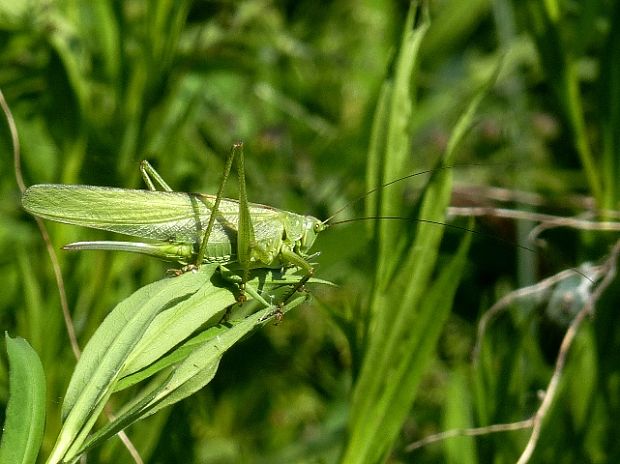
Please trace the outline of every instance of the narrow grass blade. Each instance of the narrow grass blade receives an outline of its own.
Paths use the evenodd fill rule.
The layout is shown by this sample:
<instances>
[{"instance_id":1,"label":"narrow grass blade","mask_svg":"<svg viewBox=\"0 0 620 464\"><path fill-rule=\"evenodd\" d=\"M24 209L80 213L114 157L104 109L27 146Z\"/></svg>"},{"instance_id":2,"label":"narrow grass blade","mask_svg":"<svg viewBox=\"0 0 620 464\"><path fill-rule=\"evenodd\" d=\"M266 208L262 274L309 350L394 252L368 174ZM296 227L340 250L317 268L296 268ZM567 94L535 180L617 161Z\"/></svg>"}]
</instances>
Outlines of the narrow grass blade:
<instances>
[{"instance_id":1,"label":"narrow grass blade","mask_svg":"<svg viewBox=\"0 0 620 464\"><path fill-rule=\"evenodd\" d=\"M601 62L601 77L598 81L601 106L601 111L604 115L601 121L603 146L602 155L602 162L605 200L604 198L604 209L612 209L617 205L620 198L620 187L617 181L620 170L620 163L617 156L620 151L620 135L618 129L620 125L620 111L617 104L620 99L620 3L615 2L610 15L610 25L606 45L603 49L603 56Z\"/></svg>"},{"instance_id":2,"label":"narrow grass blade","mask_svg":"<svg viewBox=\"0 0 620 464\"><path fill-rule=\"evenodd\" d=\"M410 155L410 122L415 100L412 84L415 80L417 68L417 60L421 44L429 26L429 21L424 21L414 29L416 7L412 7L405 23L403 37L398 55L386 113L387 127L381 131L385 133L385 141L382 147L382 160L377 171L381 174L377 184L382 185L402 175ZM390 259L394 244L398 243L402 226L394 221L377 221L378 242L377 267L377 288L385 288L398 264ZM390 186L378 199L377 211L379 216L397 216L402 213L402 197L405 185Z\"/></svg>"},{"instance_id":3,"label":"narrow grass blade","mask_svg":"<svg viewBox=\"0 0 620 464\"><path fill-rule=\"evenodd\" d=\"M555 2L544 2L529 0L527 4L530 22L536 42L537 49L541 57L540 62L551 84L551 88L569 126L569 132L579 157L588 182L588 186L599 208L603 208L603 190L596 160L591 147L587 131L583 99L580 90L580 78L578 70L578 64L563 39L563 33L558 26L563 23L558 20L561 13Z\"/></svg>"},{"instance_id":4,"label":"narrow grass blade","mask_svg":"<svg viewBox=\"0 0 620 464\"><path fill-rule=\"evenodd\" d=\"M435 224L421 223L415 230L394 224L394 234L386 234L383 228L377 228L377 277L372 297L367 345L359 377L354 390L349 427L349 439L343 459L344 463L375 463L383 460L396 439L416 395L417 387L435 347L443 326L449 315L471 237L464 239L456 255L433 282L431 278L435 269L444 228ZM449 170L438 170L431 179L418 212L419 218L436 223L445 221L445 210L450 200L453 179ZM477 107L490 86L495 83L497 69L473 98L453 130L443 160L443 165L452 163L458 147L472 123ZM392 208L404 208L402 198L389 193L380 200L389 204L378 206L380 211ZM406 145L409 135L406 130L401 130L398 145ZM392 152L386 143L384 158L392 157ZM404 79L399 85L409 85Z\"/></svg>"},{"instance_id":5,"label":"narrow grass blade","mask_svg":"<svg viewBox=\"0 0 620 464\"><path fill-rule=\"evenodd\" d=\"M446 399L445 415L443 423L443 429L447 430L464 429L474 427L472 413L471 386L468 381L469 377L467 368L461 368L452 373ZM480 462L476 448L474 437L463 436L455 438L446 441L444 445L445 462L449 464L475 464Z\"/></svg>"}]
</instances>

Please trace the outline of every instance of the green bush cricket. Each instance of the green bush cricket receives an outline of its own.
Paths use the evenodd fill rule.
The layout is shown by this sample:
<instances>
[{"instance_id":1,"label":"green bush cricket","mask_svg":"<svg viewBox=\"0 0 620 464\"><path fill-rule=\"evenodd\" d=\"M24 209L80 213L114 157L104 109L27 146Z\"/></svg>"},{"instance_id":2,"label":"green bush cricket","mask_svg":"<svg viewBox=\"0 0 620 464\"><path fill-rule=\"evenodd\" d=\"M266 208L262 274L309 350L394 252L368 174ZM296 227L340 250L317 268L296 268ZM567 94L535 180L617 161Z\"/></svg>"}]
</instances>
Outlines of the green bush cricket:
<instances>
[{"instance_id":1,"label":"green bush cricket","mask_svg":"<svg viewBox=\"0 0 620 464\"><path fill-rule=\"evenodd\" d=\"M65 250L115 250L141 253L182 264L184 271L205 263L221 264L224 278L241 284L239 300L243 301L245 291L266 306L271 306L261 295L245 285L252 269L277 269L297 267L303 274L285 297L283 304L314 275L314 266L308 261L318 254L308 254L318 235L329 226L328 222L344 209L377 190L411 177L453 167L445 166L407 175L387 183L364 194L346 205L328 219L322 221L312 216L305 216L248 201L245 183L243 144L239 142L232 147L217 194L175 192L148 162L142 161L140 169L148 190L128 189L82 185L40 184L29 187L21 199L25 210L38 217L58 222L104 230L150 240L146 242L114 241L89 241L72 243L64 246ZM235 158L239 180L239 200L223 198L223 191ZM339 223L363 219L411 219L402 217L348 219ZM476 233L470 229L453 226L460 229ZM233 271L241 271L240 279ZM434 222L418 218L419 222Z\"/></svg>"},{"instance_id":2,"label":"green bush cricket","mask_svg":"<svg viewBox=\"0 0 620 464\"><path fill-rule=\"evenodd\" d=\"M25 191L21 201L24 209L33 215L53 221L110 231L149 240L149 242L93 241L71 243L62 248L69 250L117 250L135 252L175 261L188 268L206 263L218 263L230 270L241 270L240 300L244 299L245 286L252 268L278 269L296 266L304 274L286 297L285 301L308 281L314 272L308 253L317 235L328 226L318 219L248 202L245 183L243 143L236 143L231 150L217 195L174 192L148 162L143 161L140 167L143 178L149 190L126 189L80 185L46 184L33 185ZM235 158L239 179L239 200L221 198ZM262 297L248 288L248 293L265 305L269 305Z\"/></svg>"}]
</instances>

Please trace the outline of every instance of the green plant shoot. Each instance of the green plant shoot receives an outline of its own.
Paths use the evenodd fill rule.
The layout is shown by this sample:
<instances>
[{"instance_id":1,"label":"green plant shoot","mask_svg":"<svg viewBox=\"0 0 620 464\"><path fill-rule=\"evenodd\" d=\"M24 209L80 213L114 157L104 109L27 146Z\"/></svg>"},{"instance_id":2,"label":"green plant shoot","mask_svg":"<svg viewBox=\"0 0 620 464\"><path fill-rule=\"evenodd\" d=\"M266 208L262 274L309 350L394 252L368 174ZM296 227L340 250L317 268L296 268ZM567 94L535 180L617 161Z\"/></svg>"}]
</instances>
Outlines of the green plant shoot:
<instances>
[{"instance_id":1,"label":"green plant shoot","mask_svg":"<svg viewBox=\"0 0 620 464\"><path fill-rule=\"evenodd\" d=\"M286 301L310 279L314 272L308 253L318 234L327 227L326 223L311 216L304 216L263 205L248 202L245 184L243 144L239 142L232 147L217 195L174 192L148 162L143 161L140 167L142 175L149 190L127 189L81 185L43 184L30 186L22 196L23 209L36 216L53 221L109 231L149 240L147 242L109 241L89 241L72 243L62 247L67 250L117 250L141 253L176 262L189 268L206 263L219 263L225 271L241 271L240 288L240 300L244 299L245 284L252 269L276 269L296 267L304 274L283 301ZM224 187L235 159L239 178L239 200L222 198ZM246 291L265 305L269 305L261 296L248 287ZM233 272L225 272L231 278Z\"/></svg>"}]
</instances>

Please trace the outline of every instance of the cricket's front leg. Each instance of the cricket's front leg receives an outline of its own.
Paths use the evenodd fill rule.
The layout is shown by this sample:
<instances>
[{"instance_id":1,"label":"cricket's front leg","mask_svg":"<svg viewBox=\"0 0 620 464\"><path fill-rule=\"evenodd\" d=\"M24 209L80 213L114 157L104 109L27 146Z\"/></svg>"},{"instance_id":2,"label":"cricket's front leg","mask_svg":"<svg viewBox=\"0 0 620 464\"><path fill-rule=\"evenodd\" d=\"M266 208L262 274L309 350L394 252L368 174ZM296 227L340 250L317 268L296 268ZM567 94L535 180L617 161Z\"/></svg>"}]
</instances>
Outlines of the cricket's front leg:
<instances>
[{"instance_id":1,"label":"cricket's front leg","mask_svg":"<svg viewBox=\"0 0 620 464\"><path fill-rule=\"evenodd\" d=\"M291 289L284 297L281 304L285 304L295 293L302 290L308 281L314 274L314 267L305 259L299 255L285 247L280 250L280 257L281 261L295 266L302 270L304 274L300 280Z\"/></svg>"}]
</instances>

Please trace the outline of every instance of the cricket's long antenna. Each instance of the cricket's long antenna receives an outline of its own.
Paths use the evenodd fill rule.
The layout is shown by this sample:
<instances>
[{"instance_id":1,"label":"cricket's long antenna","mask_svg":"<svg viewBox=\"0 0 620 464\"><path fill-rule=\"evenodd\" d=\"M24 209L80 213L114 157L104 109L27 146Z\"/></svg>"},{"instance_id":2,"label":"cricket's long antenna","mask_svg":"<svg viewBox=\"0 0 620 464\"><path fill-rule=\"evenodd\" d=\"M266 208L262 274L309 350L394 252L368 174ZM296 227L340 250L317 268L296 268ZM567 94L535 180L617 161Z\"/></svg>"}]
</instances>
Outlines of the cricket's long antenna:
<instances>
[{"instance_id":1,"label":"cricket's long antenna","mask_svg":"<svg viewBox=\"0 0 620 464\"><path fill-rule=\"evenodd\" d=\"M390 181L374 188L368 191L356 198L350 201L322 222L325 224L329 223L333 218L349 207L365 198L371 194L389 186L407 179L421 175L432 173L437 171L459 167L488 166L491 164L485 163L467 163L463 164L445 165L422 171L409 174L399 178ZM506 162L500 165L507 166Z\"/></svg>"},{"instance_id":2,"label":"cricket's long antenna","mask_svg":"<svg viewBox=\"0 0 620 464\"><path fill-rule=\"evenodd\" d=\"M462 231L464 231L488 238L534 253L536 253L536 250L496 235L473 229L462 226L455 225L427 219L421 219L402 216L371 216L369 217L353 218L335 222L329 225L331 226L339 224L342 224L368 220L401 220L438 225Z\"/></svg>"},{"instance_id":3,"label":"cricket's long antenna","mask_svg":"<svg viewBox=\"0 0 620 464\"><path fill-rule=\"evenodd\" d=\"M484 237L515 247L525 250L532 253L536 253L535 249L520 244L493 234L469 228L427 219L412 218L405 216L371 216L367 217L364 217L348 219L331 223L330 226L368 220L401 220L438 225L449 228L467 232ZM593 283L595 282L587 275L576 268L572 268L572 271Z\"/></svg>"}]
</instances>

